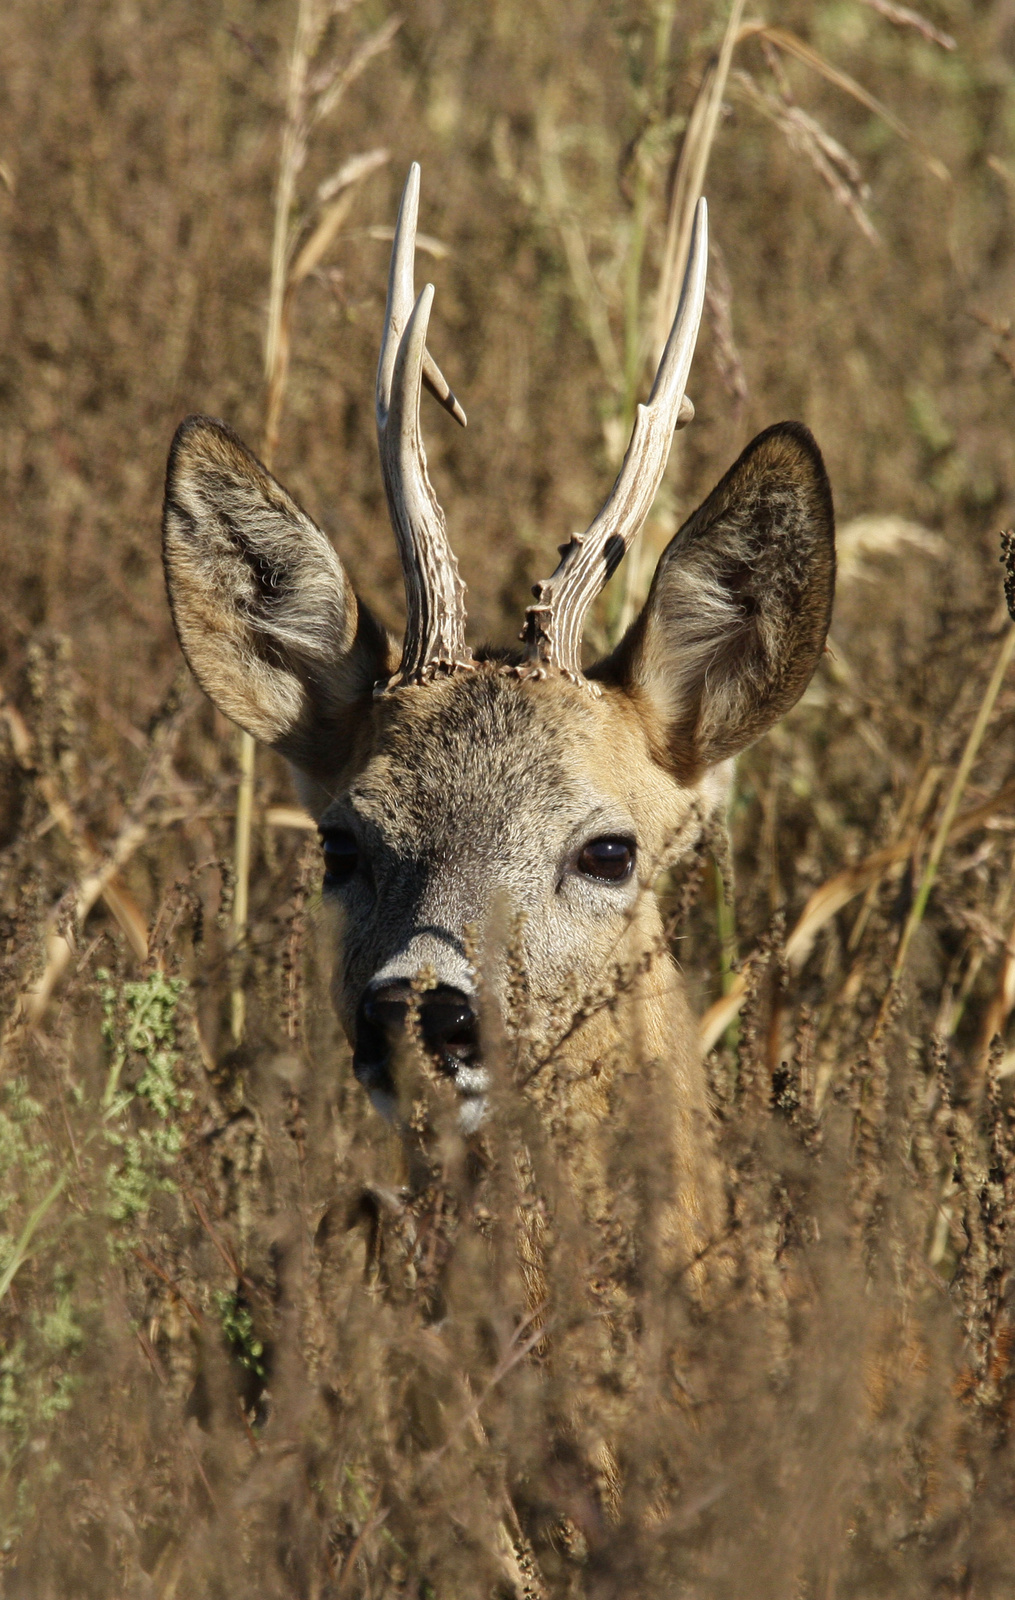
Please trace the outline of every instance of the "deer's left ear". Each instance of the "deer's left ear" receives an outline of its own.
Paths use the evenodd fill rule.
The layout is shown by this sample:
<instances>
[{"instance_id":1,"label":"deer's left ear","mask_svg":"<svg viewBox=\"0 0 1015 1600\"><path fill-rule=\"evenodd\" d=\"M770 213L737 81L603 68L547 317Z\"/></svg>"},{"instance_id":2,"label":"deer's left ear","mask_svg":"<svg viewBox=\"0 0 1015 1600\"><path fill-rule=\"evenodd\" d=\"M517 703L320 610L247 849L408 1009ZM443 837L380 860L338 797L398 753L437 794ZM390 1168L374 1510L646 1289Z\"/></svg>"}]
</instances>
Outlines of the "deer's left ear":
<instances>
[{"instance_id":1,"label":"deer's left ear","mask_svg":"<svg viewBox=\"0 0 1015 1600\"><path fill-rule=\"evenodd\" d=\"M823 649L830 618L835 576L834 521L831 493L821 456L811 433L799 423L780 423L757 436L705 501L677 533L661 557L645 608L615 652L591 675L622 688L638 704L658 759L684 783L695 782L707 769L741 751L791 708L805 689Z\"/></svg>"}]
</instances>

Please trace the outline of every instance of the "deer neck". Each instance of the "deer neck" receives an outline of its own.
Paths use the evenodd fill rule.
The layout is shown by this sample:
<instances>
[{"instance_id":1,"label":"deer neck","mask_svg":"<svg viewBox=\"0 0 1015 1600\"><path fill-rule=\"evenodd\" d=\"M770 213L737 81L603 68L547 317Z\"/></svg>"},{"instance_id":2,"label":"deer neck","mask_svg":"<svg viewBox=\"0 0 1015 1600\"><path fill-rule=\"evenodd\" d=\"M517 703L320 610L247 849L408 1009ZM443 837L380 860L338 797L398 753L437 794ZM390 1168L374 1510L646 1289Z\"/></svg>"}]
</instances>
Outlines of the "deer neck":
<instances>
[{"instance_id":1,"label":"deer neck","mask_svg":"<svg viewBox=\"0 0 1015 1600\"><path fill-rule=\"evenodd\" d=\"M695 1022L682 982L667 949L654 902L639 921L607 982L583 1001L578 1018L532 1076L527 1087L583 1219L600 1231L615 1232L618 1215L631 1207L623 1191L639 1182L638 1174L625 1170L617 1145L641 1152L653 1169L649 1176L658 1195L657 1223L665 1268L677 1270L706 1254L721 1225L721 1188L713 1138L713 1120Z\"/></svg>"}]
</instances>

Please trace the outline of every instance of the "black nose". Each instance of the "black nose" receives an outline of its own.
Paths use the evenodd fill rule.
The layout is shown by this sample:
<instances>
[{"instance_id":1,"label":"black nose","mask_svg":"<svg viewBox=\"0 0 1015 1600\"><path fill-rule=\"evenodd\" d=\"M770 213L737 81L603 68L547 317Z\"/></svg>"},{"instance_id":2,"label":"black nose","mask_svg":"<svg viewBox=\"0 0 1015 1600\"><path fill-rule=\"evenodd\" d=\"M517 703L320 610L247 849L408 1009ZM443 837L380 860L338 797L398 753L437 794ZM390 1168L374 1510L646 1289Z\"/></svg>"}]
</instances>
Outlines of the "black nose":
<instances>
[{"instance_id":1,"label":"black nose","mask_svg":"<svg viewBox=\"0 0 1015 1600\"><path fill-rule=\"evenodd\" d=\"M411 986L406 980L368 988L358 1009L354 1066L357 1077L369 1088L392 1089L389 1068L391 1054L404 1030L410 1006ZM419 1023L425 1046L442 1070L453 1076L459 1067L473 1063L479 1055L478 1019L471 1000L465 993L447 985L440 985L419 996Z\"/></svg>"}]
</instances>

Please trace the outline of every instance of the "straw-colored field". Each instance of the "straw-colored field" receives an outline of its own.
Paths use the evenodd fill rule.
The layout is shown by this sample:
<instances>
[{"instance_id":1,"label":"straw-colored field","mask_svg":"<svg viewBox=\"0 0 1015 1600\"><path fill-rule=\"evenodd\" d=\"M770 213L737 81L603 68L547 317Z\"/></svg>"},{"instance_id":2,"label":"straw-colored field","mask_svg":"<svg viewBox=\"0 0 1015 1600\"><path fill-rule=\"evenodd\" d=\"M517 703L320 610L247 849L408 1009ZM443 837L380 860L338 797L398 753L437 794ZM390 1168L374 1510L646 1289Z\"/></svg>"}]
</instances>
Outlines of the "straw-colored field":
<instances>
[{"instance_id":1,"label":"straw-colored field","mask_svg":"<svg viewBox=\"0 0 1015 1600\"><path fill-rule=\"evenodd\" d=\"M0 1594L7 1600L215 1600L685 1596L700 1600L1004 1600L1015 1591L1015 1325L1010 1278L1015 1244L1015 878L1015 688L998 537L1015 519L1015 14L1007 0L931 0L918 14L889 0L791 0L727 12L701 0L489 0L488 4L322 0L10 0L0 15L0 409ZM403 593L375 452L373 386L394 211L409 160L423 164L420 273L437 285L430 345L470 416L466 432L424 400L429 461L467 584L474 638L512 643L530 587L606 497L651 371L657 300L699 187L711 205L710 293L689 390L696 406L639 545L596 609L588 646L601 650L633 616L663 545L757 430L785 417L806 421L822 447L837 502L840 584L828 650L796 710L741 759L730 818L733 868L719 833L661 887L681 967L704 1025L729 1204L712 1277L666 1267L654 1224L667 1192L656 1076L632 1044L601 1154L616 1200L604 1227L584 1223L560 1178L547 1098L504 1071L501 1113L471 1153L450 1136L441 1093L419 1077L436 1133L429 1181L410 1189L398 1140L367 1105L330 1009L318 846L277 756L257 754L245 869L238 736L185 673L164 596L158 546L162 480L172 431L189 411L224 417L266 458L335 542L360 593L395 628Z\"/></svg>"}]
</instances>

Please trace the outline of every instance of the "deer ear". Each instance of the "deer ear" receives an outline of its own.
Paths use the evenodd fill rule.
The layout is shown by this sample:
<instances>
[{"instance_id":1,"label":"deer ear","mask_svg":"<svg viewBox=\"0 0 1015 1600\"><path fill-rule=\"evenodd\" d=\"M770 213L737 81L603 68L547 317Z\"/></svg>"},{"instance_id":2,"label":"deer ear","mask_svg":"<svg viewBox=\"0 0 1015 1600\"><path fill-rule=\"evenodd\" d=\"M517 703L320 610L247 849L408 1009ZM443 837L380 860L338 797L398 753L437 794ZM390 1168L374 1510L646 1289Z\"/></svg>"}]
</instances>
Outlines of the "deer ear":
<instances>
[{"instance_id":1,"label":"deer ear","mask_svg":"<svg viewBox=\"0 0 1015 1600\"><path fill-rule=\"evenodd\" d=\"M193 416L178 428L169 456L163 518L163 557L170 604L181 648L201 686L229 718L312 775L321 776L336 765L335 739L346 742L348 710L390 666L388 638L355 596L331 544L286 491L222 422Z\"/></svg>"},{"instance_id":2,"label":"deer ear","mask_svg":"<svg viewBox=\"0 0 1015 1600\"><path fill-rule=\"evenodd\" d=\"M695 782L707 769L741 751L791 708L805 689L823 649L830 618L835 572L833 505L821 455L810 432L800 424L782 422L757 436L705 501L677 533L661 557L645 607L614 654L594 674L623 688L639 706L660 760L683 782Z\"/></svg>"}]
</instances>

